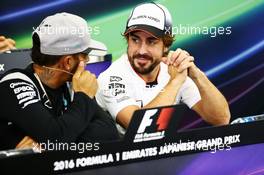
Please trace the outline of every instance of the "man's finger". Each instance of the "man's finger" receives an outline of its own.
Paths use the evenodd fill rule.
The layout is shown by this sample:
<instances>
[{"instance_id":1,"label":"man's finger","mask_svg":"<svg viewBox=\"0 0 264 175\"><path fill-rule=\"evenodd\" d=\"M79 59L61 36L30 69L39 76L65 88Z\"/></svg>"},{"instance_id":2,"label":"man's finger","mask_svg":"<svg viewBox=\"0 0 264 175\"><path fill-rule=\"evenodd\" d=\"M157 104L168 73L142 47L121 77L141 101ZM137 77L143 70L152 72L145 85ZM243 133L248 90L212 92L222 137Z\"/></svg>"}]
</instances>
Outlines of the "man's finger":
<instances>
[{"instance_id":1,"label":"man's finger","mask_svg":"<svg viewBox=\"0 0 264 175\"><path fill-rule=\"evenodd\" d=\"M0 44L0 48L1 50L6 48L7 46L8 45L4 42L1 42Z\"/></svg>"},{"instance_id":2,"label":"man's finger","mask_svg":"<svg viewBox=\"0 0 264 175\"><path fill-rule=\"evenodd\" d=\"M189 52L185 51L187 50L182 50L182 52L188 56L190 56Z\"/></svg>"},{"instance_id":3,"label":"man's finger","mask_svg":"<svg viewBox=\"0 0 264 175\"><path fill-rule=\"evenodd\" d=\"M180 72L181 72L187 69L193 65L193 62L185 61L181 63L178 67L177 69L179 73Z\"/></svg>"},{"instance_id":4,"label":"man's finger","mask_svg":"<svg viewBox=\"0 0 264 175\"><path fill-rule=\"evenodd\" d=\"M180 53L181 54L179 54L177 59L173 62L173 66L177 67L178 66L188 57L182 50Z\"/></svg>"},{"instance_id":5,"label":"man's finger","mask_svg":"<svg viewBox=\"0 0 264 175\"><path fill-rule=\"evenodd\" d=\"M8 38L7 41L14 46L16 45L14 44L16 44L14 40L10 38Z\"/></svg>"},{"instance_id":6,"label":"man's finger","mask_svg":"<svg viewBox=\"0 0 264 175\"><path fill-rule=\"evenodd\" d=\"M6 38L4 36L0 36L0 41L4 41Z\"/></svg>"},{"instance_id":7,"label":"man's finger","mask_svg":"<svg viewBox=\"0 0 264 175\"><path fill-rule=\"evenodd\" d=\"M176 52L175 50L170 58L170 63L173 64L174 64L174 63L177 59L182 51L182 49L178 48L177 50L176 48Z\"/></svg>"},{"instance_id":8,"label":"man's finger","mask_svg":"<svg viewBox=\"0 0 264 175\"><path fill-rule=\"evenodd\" d=\"M162 62L168 65L170 65L170 58L171 58L173 53L175 52L173 51L169 51L168 55L166 57L162 57L161 60Z\"/></svg>"},{"instance_id":9,"label":"man's finger","mask_svg":"<svg viewBox=\"0 0 264 175\"><path fill-rule=\"evenodd\" d=\"M74 75L75 78L79 78L80 77L82 72L85 70L85 66L84 61L80 61L80 62L76 71Z\"/></svg>"}]
</instances>

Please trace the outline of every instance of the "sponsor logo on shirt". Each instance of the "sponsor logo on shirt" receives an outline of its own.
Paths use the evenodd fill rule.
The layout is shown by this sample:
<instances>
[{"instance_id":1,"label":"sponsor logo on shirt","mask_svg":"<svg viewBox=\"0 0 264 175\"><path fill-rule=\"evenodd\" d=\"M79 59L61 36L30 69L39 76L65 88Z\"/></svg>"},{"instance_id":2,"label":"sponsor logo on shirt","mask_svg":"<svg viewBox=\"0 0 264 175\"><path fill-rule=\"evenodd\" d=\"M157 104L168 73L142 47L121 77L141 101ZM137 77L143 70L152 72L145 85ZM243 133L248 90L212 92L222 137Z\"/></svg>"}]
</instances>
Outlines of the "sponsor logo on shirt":
<instances>
[{"instance_id":1,"label":"sponsor logo on shirt","mask_svg":"<svg viewBox=\"0 0 264 175\"><path fill-rule=\"evenodd\" d=\"M118 82L122 80L122 78L118 76L110 76L110 82Z\"/></svg>"},{"instance_id":2,"label":"sponsor logo on shirt","mask_svg":"<svg viewBox=\"0 0 264 175\"><path fill-rule=\"evenodd\" d=\"M125 85L120 83L109 83L108 86L108 88L112 94L112 95L116 96L120 94L125 94Z\"/></svg>"},{"instance_id":3,"label":"sponsor logo on shirt","mask_svg":"<svg viewBox=\"0 0 264 175\"><path fill-rule=\"evenodd\" d=\"M121 97L121 98L116 100L117 103L119 103L126 100L130 99L130 97L128 96L125 96Z\"/></svg>"},{"instance_id":4,"label":"sponsor logo on shirt","mask_svg":"<svg viewBox=\"0 0 264 175\"><path fill-rule=\"evenodd\" d=\"M18 101L18 104L23 108L24 108L29 105L38 102L40 100L37 93L36 89L32 84L25 82L17 82L13 83L10 83L9 87L12 89L13 89L14 94L15 94Z\"/></svg>"}]
</instances>

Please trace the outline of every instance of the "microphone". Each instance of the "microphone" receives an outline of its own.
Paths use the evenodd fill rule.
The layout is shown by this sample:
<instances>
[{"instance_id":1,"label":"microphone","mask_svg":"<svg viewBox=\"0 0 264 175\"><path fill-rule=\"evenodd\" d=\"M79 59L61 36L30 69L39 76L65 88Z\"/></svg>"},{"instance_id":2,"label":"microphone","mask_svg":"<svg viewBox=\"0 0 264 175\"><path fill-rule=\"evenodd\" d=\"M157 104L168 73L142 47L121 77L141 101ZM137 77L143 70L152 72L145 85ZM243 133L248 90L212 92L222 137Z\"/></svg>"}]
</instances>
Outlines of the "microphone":
<instances>
[{"instance_id":1,"label":"microphone","mask_svg":"<svg viewBox=\"0 0 264 175\"><path fill-rule=\"evenodd\" d=\"M60 71L71 75L75 75L74 74L68 71L67 71L60 69L51 67L43 66L41 67L46 68L51 70Z\"/></svg>"}]
</instances>

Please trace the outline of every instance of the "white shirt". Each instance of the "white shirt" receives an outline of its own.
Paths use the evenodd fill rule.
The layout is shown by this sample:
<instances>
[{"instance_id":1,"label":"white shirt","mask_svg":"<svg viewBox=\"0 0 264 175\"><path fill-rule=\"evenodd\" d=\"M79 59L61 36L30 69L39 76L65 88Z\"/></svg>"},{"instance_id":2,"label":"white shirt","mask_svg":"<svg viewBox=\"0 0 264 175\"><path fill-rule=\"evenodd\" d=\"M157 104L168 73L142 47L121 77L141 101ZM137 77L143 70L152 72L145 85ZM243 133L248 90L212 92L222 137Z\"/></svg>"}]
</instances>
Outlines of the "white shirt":
<instances>
[{"instance_id":1,"label":"white shirt","mask_svg":"<svg viewBox=\"0 0 264 175\"><path fill-rule=\"evenodd\" d=\"M162 62L160 64L160 70L157 79L158 85L150 87L146 85L145 81L134 71L130 64L126 53L119 58L119 59L112 63L110 67L105 71L99 75L98 79L99 89L97 92L96 97L97 102L102 108L110 113L114 120L116 120L116 117L119 111L128 106L132 105L136 105L142 107L146 105L154 99L163 89L167 84L169 82L170 76L168 73L168 66ZM186 104L190 108L198 102L201 98L199 91L197 87L193 81L188 76L177 94L175 104L182 102ZM118 126L119 131L123 133L122 129Z\"/></svg>"}]
</instances>

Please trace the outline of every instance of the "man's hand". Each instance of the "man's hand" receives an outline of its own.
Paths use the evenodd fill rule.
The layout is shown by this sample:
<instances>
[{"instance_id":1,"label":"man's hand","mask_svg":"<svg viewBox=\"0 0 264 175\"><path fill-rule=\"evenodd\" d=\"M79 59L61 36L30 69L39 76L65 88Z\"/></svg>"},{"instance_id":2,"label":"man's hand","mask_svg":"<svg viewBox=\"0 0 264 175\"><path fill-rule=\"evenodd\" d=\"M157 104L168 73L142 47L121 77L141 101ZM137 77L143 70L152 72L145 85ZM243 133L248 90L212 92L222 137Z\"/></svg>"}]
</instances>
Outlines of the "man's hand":
<instances>
[{"instance_id":1,"label":"man's hand","mask_svg":"<svg viewBox=\"0 0 264 175\"><path fill-rule=\"evenodd\" d=\"M177 68L172 65L169 65L168 68L168 72L170 76L170 81L174 81L174 80L181 84L184 83L185 79L186 81L187 75L187 70L185 70L181 72L179 72Z\"/></svg>"},{"instance_id":2,"label":"man's hand","mask_svg":"<svg viewBox=\"0 0 264 175\"><path fill-rule=\"evenodd\" d=\"M183 83L187 77L188 69L195 65L194 64L193 61L194 61L194 57L190 56L190 54L184 50L180 49L175 50L177 51L170 51L167 57L163 57L163 62L168 65L168 71L171 77L171 81L173 79L179 79L177 80Z\"/></svg>"},{"instance_id":3,"label":"man's hand","mask_svg":"<svg viewBox=\"0 0 264 175\"><path fill-rule=\"evenodd\" d=\"M74 75L73 76L72 80L73 88L74 92L82 92L89 96L90 98L94 98L95 95L98 88L98 84L97 81L96 76L88 71L85 70L85 65L83 61L81 61Z\"/></svg>"},{"instance_id":4,"label":"man's hand","mask_svg":"<svg viewBox=\"0 0 264 175\"><path fill-rule=\"evenodd\" d=\"M198 88L201 96L201 100L195 104L192 108L194 110L207 122L215 125L219 125L228 124L230 119L230 113L228 104L226 100L219 90L214 86L206 76L194 63L194 58L188 52L181 49L177 49L176 51L169 54L167 60L163 60L169 67L169 72L175 68L179 74L180 73L187 71L190 78L191 78ZM170 73L171 77L174 74ZM176 77L179 75L175 76Z\"/></svg>"},{"instance_id":5,"label":"man's hand","mask_svg":"<svg viewBox=\"0 0 264 175\"><path fill-rule=\"evenodd\" d=\"M164 62L168 65L172 65L177 68L178 72L181 72L187 69L193 65L194 57L192 56L186 51L179 48L175 51L170 51L168 55L167 59L163 59Z\"/></svg>"},{"instance_id":6,"label":"man's hand","mask_svg":"<svg viewBox=\"0 0 264 175\"><path fill-rule=\"evenodd\" d=\"M16 49L15 46L15 42L14 40L9 38L5 38L4 36L0 36L0 52L4 52L9 50Z\"/></svg>"}]
</instances>

